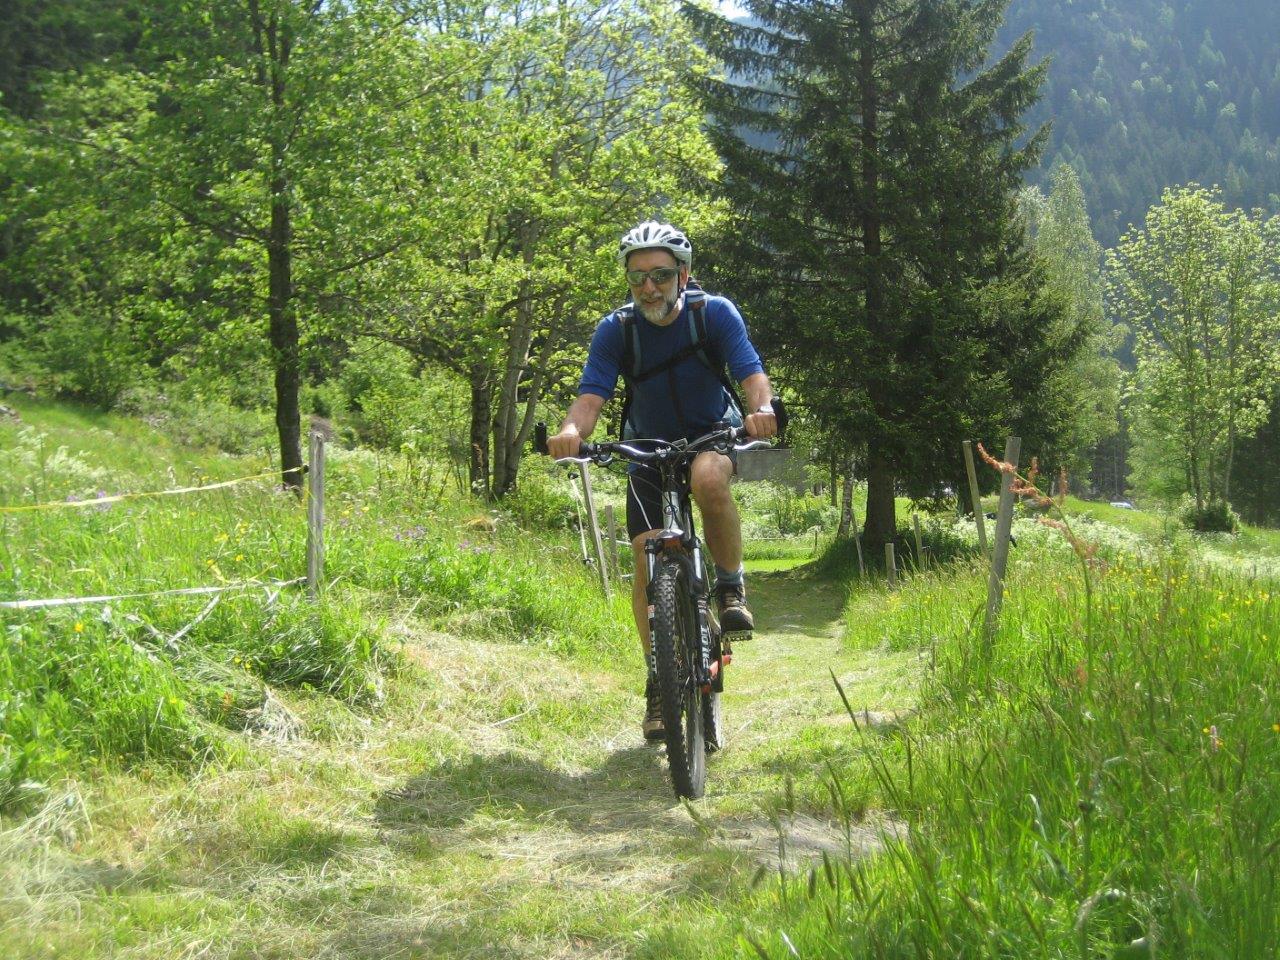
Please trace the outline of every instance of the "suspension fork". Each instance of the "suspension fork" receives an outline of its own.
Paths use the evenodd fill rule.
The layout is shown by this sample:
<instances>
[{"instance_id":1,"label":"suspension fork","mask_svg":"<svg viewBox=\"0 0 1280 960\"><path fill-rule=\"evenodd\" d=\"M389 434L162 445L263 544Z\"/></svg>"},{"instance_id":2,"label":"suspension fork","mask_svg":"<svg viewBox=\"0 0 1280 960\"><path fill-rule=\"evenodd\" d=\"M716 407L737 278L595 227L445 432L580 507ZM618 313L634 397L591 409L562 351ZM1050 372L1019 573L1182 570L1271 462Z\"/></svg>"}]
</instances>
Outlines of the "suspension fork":
<instances>
[{"instance_id":1,"label":"suspension fork","mask_svg":"<svg viewBox=\"0 0 1280 960\"><path fill-rule=\"evenodd\" d=\"M707 601L706 579L702 560L701 547L696 538L692 536L690 518L686 517L686 530L667 530L646 542L645 547L648 581L647 593L649 602L647 608L651 639L654 627L654 609L652 588L657 570L659 554L671 554L684 569L689 587L690 614L693 618L697 647L693 657L693 681L708 692L712 681L711 664L712 642ZM654 670L653 647L651 642L649 668ZM690 540L692 551L685 548Z\"/></svg>"}]
</instances>

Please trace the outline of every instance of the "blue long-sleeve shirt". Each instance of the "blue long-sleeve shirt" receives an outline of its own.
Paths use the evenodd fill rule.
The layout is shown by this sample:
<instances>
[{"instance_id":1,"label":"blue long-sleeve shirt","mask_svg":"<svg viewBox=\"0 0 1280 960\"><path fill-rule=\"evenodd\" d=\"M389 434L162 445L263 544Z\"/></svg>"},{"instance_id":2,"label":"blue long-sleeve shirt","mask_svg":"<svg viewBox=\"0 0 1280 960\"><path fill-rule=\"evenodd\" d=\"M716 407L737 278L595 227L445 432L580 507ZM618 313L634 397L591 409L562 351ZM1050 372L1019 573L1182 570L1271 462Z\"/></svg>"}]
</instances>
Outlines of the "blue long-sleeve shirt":
<instances>
[{"instance_id":1,"label":"blue long-sleeve shirt","mask_svg":"<svg viewBox=\"0 0 1280 960\"><path fill-rule=\"evenodd\" d=\"M717 376L692 353L668 371L659 373L633 385L629 436L673 440L703 432L724 419L731 402ZM719 296L705 295L705 322L708 338L725 363L735 383L764 370L759 355L750 341L742 318L733 302ZM621 371L625 332L621 318L616 311L604 317L594 332L578 392L594 394L608 400L614 395ZM679 317L665 328L647 321L637 309L633 320L639 332L639 368L643 371L654 367L692 344L688 296ZM679 393L678 410L672 389Z\"/></svg>"}]
</instances>

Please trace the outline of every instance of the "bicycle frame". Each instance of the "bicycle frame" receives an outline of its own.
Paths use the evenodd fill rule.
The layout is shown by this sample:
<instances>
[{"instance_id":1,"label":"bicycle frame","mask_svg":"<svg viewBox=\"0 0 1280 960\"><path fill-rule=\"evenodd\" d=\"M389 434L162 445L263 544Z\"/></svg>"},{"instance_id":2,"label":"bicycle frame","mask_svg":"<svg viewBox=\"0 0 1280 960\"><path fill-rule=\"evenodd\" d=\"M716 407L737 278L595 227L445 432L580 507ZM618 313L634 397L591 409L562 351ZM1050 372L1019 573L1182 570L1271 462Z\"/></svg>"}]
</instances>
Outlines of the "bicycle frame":
<instances>
[{"instance_id":1,"label":"bicycle frame","mask_svg":"<svg viewBox=\"0 0 1280 960\"><path fill-rule=\"evenodd\" d=\"M731 662L730 636L715 630L709 603L709 580L693 517L690 474L693 462L704 452L726 453L770 445L766 440L750 439L746 427L723 424L698 439L580 443L578 456L561 458L558 462L594 463L606 467L618 458L655 468L660 475L662 528L644 543L650 649L649 674L660 701L673 784L679 797L702 797L706 778L706 754L721 748L724 739L719 696L724 684L724 668ZM535 451L548 453L546 425L535 426ZM776 397L772 404L782 439L787 413Z\"/></svg>"},{"instance_id":2,"label":"bicycle frame","mask_svg":"<svg viewBox=\"0 0 1280 960\"><path fill-rule=\"evenodd\" d=\"M669 556L685 568L695 606L694 613L699 644L691 680L708 692L719 671L712 668L713 642L708 601L709 590L701 544L696 532L687 477L690 460L679 460L661 464L664 529L645 542L648 590L652 591L659 554ZM650 636L653 628L653 597L649 595Z\"/></svg>"}]
</instances>

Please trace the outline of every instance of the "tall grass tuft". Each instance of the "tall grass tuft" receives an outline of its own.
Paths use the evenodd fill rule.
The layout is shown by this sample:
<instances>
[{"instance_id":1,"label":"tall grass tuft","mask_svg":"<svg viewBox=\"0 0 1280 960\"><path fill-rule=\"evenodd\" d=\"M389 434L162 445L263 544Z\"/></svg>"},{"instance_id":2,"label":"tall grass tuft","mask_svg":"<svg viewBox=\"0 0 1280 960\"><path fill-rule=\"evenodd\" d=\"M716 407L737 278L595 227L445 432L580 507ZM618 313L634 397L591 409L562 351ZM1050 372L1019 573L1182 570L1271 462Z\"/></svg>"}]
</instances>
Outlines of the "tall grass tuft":
<instances>
[{"instance_id":1,"label":"tall grass tuft","mask_svg":"<svg viewBox=\"0 0 1280 960\"><path fill-rule=\"evenodd\" d=\"M914 592L880 608L854 597L849 612L864 641L929 645L934 665L921 695L921 712L893 738L858 730L863 759L879 782L879 803L903 825L878 859L815 872L809 898L773 896L761 908L773 930L785 930L801 956L1208 957L1269 957L1280 934L1280 681L1275 670L1280 599L1271 585L1170 557L1138 559L1123 554L1090 563L1097 615L1087 636L1082 572L1067 557L1024 556L1014 575L991 662L982 660L976 630L954 615L961 597L981 596L981 565L915 581ZM760 943L765 956L792 956L777 935Z\"/></svg>"}]
</instances>

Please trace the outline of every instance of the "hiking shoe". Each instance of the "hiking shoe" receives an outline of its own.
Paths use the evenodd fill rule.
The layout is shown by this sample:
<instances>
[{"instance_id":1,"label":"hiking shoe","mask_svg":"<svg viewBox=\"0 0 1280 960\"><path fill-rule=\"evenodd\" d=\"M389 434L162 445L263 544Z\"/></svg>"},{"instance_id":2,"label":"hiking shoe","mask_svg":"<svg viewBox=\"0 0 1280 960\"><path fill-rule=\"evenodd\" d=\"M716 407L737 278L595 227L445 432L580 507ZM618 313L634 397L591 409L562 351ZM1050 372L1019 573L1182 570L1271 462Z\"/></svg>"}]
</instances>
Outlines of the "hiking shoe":
<instances>
[{"instance_id":1,"label":"hiking shoe","mask_svg":"<svg viewBox=\"0 0 1280 960\"><path fill-rule=\"evenodd\" d=\"M745 601L745 587L741 584L720 584L716 585L715 591L717 599L718 619L722 633L734 635L736 639L746 639L754 629L753 617Z\"/></svg>"},{"instance_id":2,"label":"hiking shoe","mask_svg":"<svg viewBox=\"0 0 1280 960\"><path fill-rule=\"evenodd\" d=\"M651 676L647 679L645 695L647 701L645 714L642 724L643 737L647 741L662 740L665 736L665 727L662 715L661 700L656 679Z\"/></svg>"}]
</instances>

